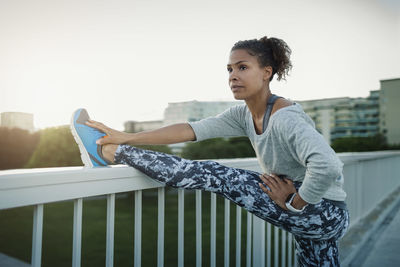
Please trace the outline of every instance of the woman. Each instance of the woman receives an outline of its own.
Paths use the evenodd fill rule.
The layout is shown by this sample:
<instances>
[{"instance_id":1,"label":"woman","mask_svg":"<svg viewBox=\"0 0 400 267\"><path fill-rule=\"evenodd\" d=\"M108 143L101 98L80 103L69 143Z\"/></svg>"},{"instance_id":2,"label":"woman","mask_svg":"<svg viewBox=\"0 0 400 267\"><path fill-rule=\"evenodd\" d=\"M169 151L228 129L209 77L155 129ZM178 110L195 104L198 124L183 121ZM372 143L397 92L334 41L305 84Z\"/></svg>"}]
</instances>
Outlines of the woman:
<instances>
[{"instance_id":1,"label":"woman","mask_svg":"<svg viewBox=\"0 0 400 267\"><path fill-rule=\"evenodd\" d=\"M300 105L272 94L270 90L270 82L276 74L278 80L284 79L291 68L290 56L291 50L283 40L264 37L258 40L239 41L232 48L227 66L229 77L229 85L236 100L244 100L245 104L233 107L219 115L196 122L176 124L152 131L131 134L113 130L98 122L91 121L85 110L77 110L73 115L72 131L79 145L85 166L106 165L112 163L127 164L140 170L152 178L171 186L189 189L200 189L217 193L241 206L262 219L290 232L295 236L298 261L301 266L339 266L338 241L344 234L348 227L349 215L344 201L347 194L343 190L342 164L335 153L316 130L313 121L303 112ZM198 141L210 138L248 135L264 173L261 175L255 172L227 167L212 161L192 161L161 153L139 149L125 144L169 144L190 141Z\"/></svg>"}]
</instances>

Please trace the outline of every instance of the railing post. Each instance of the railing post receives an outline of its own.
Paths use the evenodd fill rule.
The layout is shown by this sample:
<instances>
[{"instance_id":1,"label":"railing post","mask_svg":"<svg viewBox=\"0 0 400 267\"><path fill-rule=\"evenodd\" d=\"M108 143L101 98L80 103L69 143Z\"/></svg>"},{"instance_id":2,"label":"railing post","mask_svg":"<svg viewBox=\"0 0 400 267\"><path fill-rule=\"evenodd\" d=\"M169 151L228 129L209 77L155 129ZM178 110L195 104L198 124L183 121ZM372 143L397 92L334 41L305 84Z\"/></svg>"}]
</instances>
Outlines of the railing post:
<instances>
[{"instance_id":1,"label":"railing post","mask_svg":"<svg viewBox=\"0 0 400 267\"><path fill-rule=\"evenodd\" d=\"M73 249L72 266L75 267L80 267L81 265L81 250L82 228L82 210L83 202L82 198L79 198L74 200L74 207L73 228Z\"/></svg>"},{"instance_id":2,"label":"railing post","mask_svg":"<svg viewBox=\"0 0 400 267\"><path fill-rule=\"evenodd\" d=\"M162 267L164 264L164 240L165 210L165 187L162 187L158 188L158 250L157 265L158 267Z\"/></svg>"},{"instance_id":3,"label":"railing post","mask_svg":"<svg viewBox=\"0 0 400 267\"><path fill-rule=\"evenodd\" d=\"M242 219L241 217L242 211L241 207L237 205L236 208L236 267L240 267L241 265L241 223Z\"/></svg>"},{"instance_id":4,"label":"railing post","mask_svg":"<svg viewBox=\"0 0 400 267\"><path fill-rule=\"evenodd\" d=\"M253 266L265 266L265 221L253 215Z\"/></svg>"},{"instance_id":5,"label":"railing post","mask_svg":"<svg viewBox=\"0 0 400 267\"><path fill-rule=\"evenodd\" d=\"M293 250L293 236L290 232L288 235L288 266L293 266L292 260L293 256L292 258Z\"/></svg>"},{"instance_id":6,"label":"railing post","mask_svg":"<svg viewBox=\"0 0 400 267\"><path fill-rule=\"evenodd\" d=\"M230 237L229 239L230 229L230 200L226 199L224 201L224 225L224 250L224 265L225 267L229 267L229 247Z\"/></svg>"},{"instance_id":7,"label":"railing post","mask_svg":"<svg viewBox=\"0 0 400 267\"><path fill-rule=\"evenodd\" d=\"M41 265L42 244L43 222L43 204L39 204L34 207L33 222L33 227L32 248L32 254L31 263L33 267L40 267Z\"/></svg>"},{"instance_id":8,"label":"railing post","mask_svg":"<svg viewBox=\"0 0 400 267\"><path fill-rule=\"evenodd\" d=\"M281 230L281 262L280 266L286 266L286 239L287 232L285 230Z\"/></svg>"},{"instance_id":9,"label":"railing post","mask_svg":"<svg viewBox=\"0 0 400 267\"><path fill-rule=\"evenodd\" d=\"M134 230L135 234L134 247L134 266L136 267L140 267L141 265L141 248L142 220L142 190L138 190L136 191L135 192L135 223Z\"/></svg>"},{"instance_id":10,"label":"railing post","mask_svg":"<svg viewBox=\"0 0 400 267\"><path fill-rule=\"evenodd\" d=\"M211 217L210 228L211 226L210 233L210 265L211 267L215 267L216 265L216 195L215 193L211 193L211 214L210 219Z\"/></svg>"},{"instance_id":11,"label":"railing post","mask_svg":"<svg viewBox=\"0 0 400 267\"><path fill-rule=\"evenodd\" d=\"M267 223L267 243L266 248L267 252L266 257L267 262L266 265L267 267L271 267L272 261L271 250L272 252L271 239L272 234L271 229L272 225L269 223Z\"/></svg>"},{"instance_id":12,"label":"railing post","mask_svg":"<svg viewBox=\"0 0 400 267\"><path fill-rule=\"evenodd\" d=\"M196 267L201 267L202 263L202 215L202 211L201 198L202 194L201 190L196 190Z\"/></svg>"},{"instance_id":13,"label":"railing post","mask_svg":"<svg viewBox=\"0 0 400 267\"><path fill-rule=\"evenodd\" d=\"M279 252L279 228L275 226L273 227L274 229L274 267L279 267L279 256L278 258Z\"/></svg>"},{"instance_id":14,"label":"railing post","mask_svg":"<svg viewBox=\"0 0 400 267\"><path fill-rule=\"evenodd\" d=\"M184 189L178 189L178 265L179 267L183 267L184 265Z\"/></svg>"},{"instance_id":15,"label":"railing post","mask_svg":"<svg viewBox=\"0 0 400 267\"><path fill-rule=\"evenodd\" d=\"M112 267L113 265L114 257L114 232L115 210L115 194L111 194L107 195L107 217L106 246L106 266L108 267Z\"/></svg>"},{"instance_id":16,"label":"railing post","mask_svg":"<svg viewBox=\"0 0 400 267\"><path fill-rule=\"evenodd\" d=\"M252 230L251 232L252 226L252 214L249 212L247 212L247 224L246 249L246 267L251 267L251 261L252 257L251 253L252 249L251 244L252 246Z\"/></svg>"},{"instance_id":17,"label":"railing post","mask_svg":"<svg viewBox=\"0 0 400 267\"><path fill-rule=\"evenodd\" d=\"M363 191L362 182L363 184L362 177L362 162L360 162L355 166L356 172L356 177L352 178L355 179L356 179L356 197L355 195L356 200L357 214L356 216L357 220L361 218L363 214L363 200L362 202L363 196Z\"/></svg>"}]
</instances>

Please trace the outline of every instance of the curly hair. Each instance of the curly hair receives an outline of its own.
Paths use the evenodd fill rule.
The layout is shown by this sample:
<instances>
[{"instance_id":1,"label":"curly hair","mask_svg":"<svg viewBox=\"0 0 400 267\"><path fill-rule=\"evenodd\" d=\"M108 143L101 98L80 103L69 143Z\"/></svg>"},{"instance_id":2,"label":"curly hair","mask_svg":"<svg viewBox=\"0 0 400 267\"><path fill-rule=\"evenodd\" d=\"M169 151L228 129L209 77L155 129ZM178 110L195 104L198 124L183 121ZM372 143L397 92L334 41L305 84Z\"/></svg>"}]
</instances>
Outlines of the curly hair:
<instances>
[{"instance_id":1,"label":"curly hair","mask_svg":"<svg viewBox=\"0 0 400 267\"><path fill-rule=\"evenodd\" d=\"M289 72L292 68L292 64L290 60L291 50L285 41L277 38L264 36L258 40L256 39L240 41L236 42L232 48L231 51L242 49L246 50L249 54L253 56L257 56L260 67L271 66L273 70L270 80L271 82L276 72L278 82L282 79L286 80L286 76L288 76Z\"/></svg>"}]
</instances>

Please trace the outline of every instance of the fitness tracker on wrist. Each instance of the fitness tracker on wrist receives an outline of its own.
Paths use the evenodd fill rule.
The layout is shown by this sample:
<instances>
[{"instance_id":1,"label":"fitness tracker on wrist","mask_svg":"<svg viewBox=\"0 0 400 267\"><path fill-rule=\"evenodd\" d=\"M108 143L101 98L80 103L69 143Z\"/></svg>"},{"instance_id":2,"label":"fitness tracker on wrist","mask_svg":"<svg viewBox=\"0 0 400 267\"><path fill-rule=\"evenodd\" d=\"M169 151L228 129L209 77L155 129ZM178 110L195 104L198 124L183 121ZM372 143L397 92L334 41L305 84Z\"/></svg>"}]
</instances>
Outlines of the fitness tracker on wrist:
<instances>
[{"instance_id":1,"label":"fitness tracker on wrist","mask_svg":"<svg viewBox=\"0 0 400 267\"><path fill-rule=\"evenodd\" d=\"M301 210L294 208L291 204L293 200L297 193L293 193L291 194L290 194L286 200L286 203L285 204L288 209L289 210L293 212L299 213L303 211L304 211L304 210L307 205L304 206Z\"/></svg>"}]
</instances>

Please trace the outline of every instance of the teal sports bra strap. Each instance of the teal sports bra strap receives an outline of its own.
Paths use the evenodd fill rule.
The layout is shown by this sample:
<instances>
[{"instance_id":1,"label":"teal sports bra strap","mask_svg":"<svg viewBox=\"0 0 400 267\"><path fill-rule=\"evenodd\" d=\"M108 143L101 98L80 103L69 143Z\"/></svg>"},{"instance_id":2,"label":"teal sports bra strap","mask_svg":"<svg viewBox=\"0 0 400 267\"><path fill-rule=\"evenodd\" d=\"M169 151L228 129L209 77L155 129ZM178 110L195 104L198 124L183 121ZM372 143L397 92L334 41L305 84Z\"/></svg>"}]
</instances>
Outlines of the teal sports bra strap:
<instances>
[{"instance_id":1,"label":"teal sports bra strap","mask_svg":"<svg viewBox=\"0 0 400 267\"><path fill-rule=\"evenodd\" d=\"M279 96L277 96L273 94L269 97L267 104L267 107L264 115L263 122L263 131L264 133L268 125L270 116L271 116L271 113L273 106L277 99L282 98Z\"/></svg>"}]
</instances>

